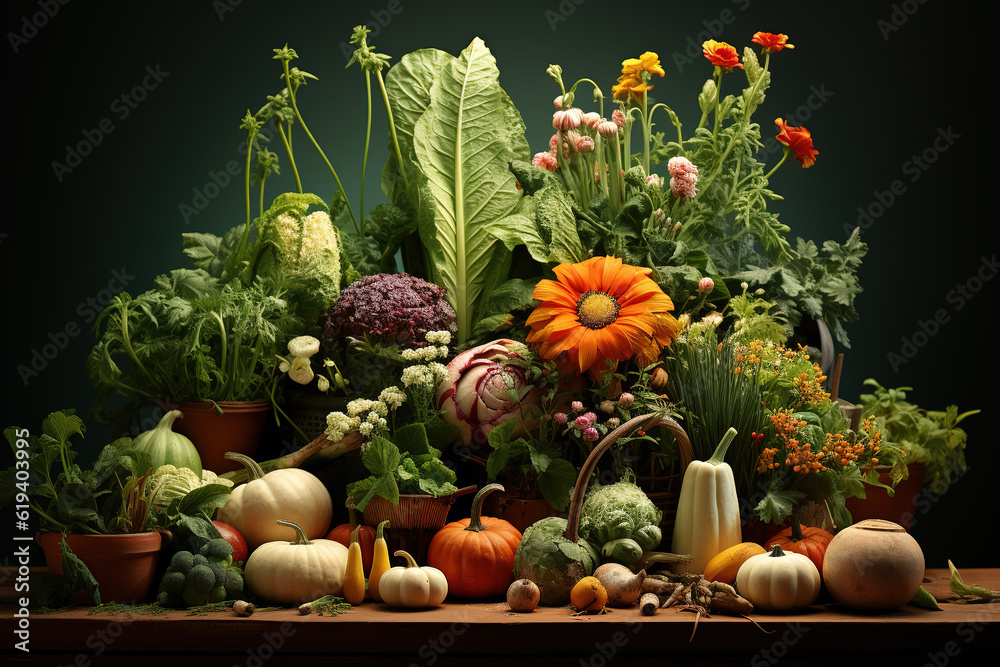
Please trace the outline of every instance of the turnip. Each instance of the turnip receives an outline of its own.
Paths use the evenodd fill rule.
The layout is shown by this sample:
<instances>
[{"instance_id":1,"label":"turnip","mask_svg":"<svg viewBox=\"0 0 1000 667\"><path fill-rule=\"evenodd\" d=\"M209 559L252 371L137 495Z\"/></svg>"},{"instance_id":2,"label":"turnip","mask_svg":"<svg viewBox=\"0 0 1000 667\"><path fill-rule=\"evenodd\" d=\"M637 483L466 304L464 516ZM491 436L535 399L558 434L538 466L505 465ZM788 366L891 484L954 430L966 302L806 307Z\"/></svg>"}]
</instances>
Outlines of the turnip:
<instances>
[{"instance_id":1,"label":"turnip","mask_svg":"<svg viewBox=\"0 0 1000 667\"><path fill-rule=\"evenodd\" d=\"M599 580L608 593L608 603L613 606L624 607L631 606L639 597L643 582L646 577L646 571L642 570L636 574L627 567L617 563L605 563L596 569L593 576Z\"/></svg>"},{"instance_id":2,"label":"turnip","mask_svg":"<svg viewBox=\"0 0 1000 667\"><path fill-rule=\"evenodd\" d=\"M507 591L507 602L511 610L517 612L529 612L534 610L537 606L540 600L540 591L537 585L529 579L518 579L511 584Z\"/></svg>"}]
</instances>

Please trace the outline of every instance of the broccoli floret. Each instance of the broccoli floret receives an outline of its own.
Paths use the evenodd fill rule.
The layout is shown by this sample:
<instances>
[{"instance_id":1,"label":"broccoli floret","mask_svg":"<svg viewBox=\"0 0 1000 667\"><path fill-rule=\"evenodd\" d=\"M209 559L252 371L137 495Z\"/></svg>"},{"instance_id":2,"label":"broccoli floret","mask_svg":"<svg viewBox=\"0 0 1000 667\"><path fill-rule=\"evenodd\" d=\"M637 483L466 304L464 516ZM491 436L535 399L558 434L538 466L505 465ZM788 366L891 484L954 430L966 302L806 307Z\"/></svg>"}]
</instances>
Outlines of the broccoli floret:
<instances>
[{"instance_id":1,"label":"broccoli floret","mask_svg":"<svg viewBox=\"0 0 1000 667\"><path fill-rule=\"evenodd\" d=\"M178 551L172 556L170 564L170 569L184 573L188 572L194 564L194 555L188 551Z\"/></svg>"},{"instance_id":2,"label":"broccoli floret","mask_svg":"<svg viewBox=\"0 0 1000 667\"><path fill-rule=\"evenodd\" d=\"M171 595L180 595L187 586L187 577L185 573L177 570L173 570L167 572L162 579L160 589L161 590Z\"/></svg>"},{"instance_id":3,"label":"broccoli floret","mask_svg":"<svg viewBox=\"0 0 1000 667\"><path fill-rule=\"evenodd\" d=\"M214 603L221 602L225 600L227 596L227 591L225 587L220 585L213 589L210 593L208 599L208 603Z\"/></svg>"},{"instance_id":4,"label":"broccoli floret","mask_svg":"<svg viewBox=\"0 0 1000 667\"><path fill-rule=\"evenodd\" d=\"M193 566L202 565L208 565L208 559L204 555L198 554L193 556Z\"/></svg>"},{"instance_id":5,"label":"broccoli floret","mask_svg":"<svg viewBox=\"0 0 1000 667\"><path fill-rule=\"evenodd\" d=\"M189 572L187 578L187 588L198 593L207 594L216 586L216 574L206 565L195 565Z\"/></svg>"},{"instance_id":6,"label":"broccoli floret","mask_svg":"<svg viewBox=\"0 0 1000 667\"><path fill-rule=\"evenodd\" d=\"M223 538L214 538L200 548L199 554L203 555L210 560L216 559L225 560L228 556L230 563L233 552L232 546Z\"/></svg>"},{"instance_id":7,"label":"broccoli floret","mask_svg":"<svg viewBox=\"0 0 1000 667\"><path fill-rule=\"evenodd\" d=\"M244 588L244 580L242 571L237 568L229 568L226 572L224 582L224 586L227 592L227 597L234 598L242 593Z\"/></svg>"},{"instance_id":8,"label":"broccoli floret","mask_svg":"<svg viewBox=\"0 0 1000 667\"><path fill-rule=\"evenodd\" d=\"M222 585L225 579L227 569L225 565L210 562L208 566L212 571L215 578L216 586Z\"/></svg>"}]
</instances>

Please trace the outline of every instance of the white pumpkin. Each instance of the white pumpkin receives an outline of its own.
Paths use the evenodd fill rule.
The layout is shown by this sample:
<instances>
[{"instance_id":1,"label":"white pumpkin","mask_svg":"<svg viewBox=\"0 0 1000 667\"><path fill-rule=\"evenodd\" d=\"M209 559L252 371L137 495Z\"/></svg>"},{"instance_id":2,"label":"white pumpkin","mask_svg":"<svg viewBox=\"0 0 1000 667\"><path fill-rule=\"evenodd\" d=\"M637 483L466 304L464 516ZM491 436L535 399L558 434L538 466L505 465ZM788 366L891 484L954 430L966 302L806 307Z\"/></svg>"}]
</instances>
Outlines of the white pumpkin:
<instances>
[{"instance_id":1,"label":"white pumpkin","mask_svg":"<svg viewBox=\"0 0 1000 667\"><path fill-rule=\"evenodd\" d=\"M379 594L383 602L391 606L417 608L433 607L442 603L447 596L448 588L447 580L443 572L430 566L418 567L415 561L409 553L401 550L395 552L395 556L400 556L406 559L408 565L393 567L384 573L379 582Z\"/></svg>"},{"instance_id":2,"label":"white pumpkin","mask_svg":"<svg viewBox=\"0 0 1000 667\"><path fill-rule=\"evenodd\" d=\"M218 520L232 525L244 536L251 551L264 543L281 540L290 541L295 538L294 530L278 523L279 519L299 524L309 539L323 536L328 533L333 515L332 497L320 479L307 471L296 468L274 470L265 474L257 463L242 454L228 453L226 458L238 461L248 468L249 480L233 489L224 507L218 511Z\"/></svg>"},{"instance_id":3,"label":"white pumpkin","mask_svg":"<svg viewBox=\"0 0 1000 667\"><path fill-rule=\"evenodd\" d=\"M294 532L296 538L292 541L274 541L263 544L252 552L244 568L245 580L249 591L254 595L271 602L282 604L293 604L312 601L326 595L341 595L346 575L348 548L338 542L322 539L309 541L300 525L294 522L278 520L282 527Z\"/></svg>"},{"instance_id":4,"label":"white pumpkin","mask_svg":"<svg viewBox=\"0 0 1000 667\"><path fill-rule=\"evenodd\" d=\"M813 562L805 555L783 551L776 545L770 553L752 556L742 564L737 574L736 585L739 594L751 602L756 609L764 611L787 611L807 608L816 600L820 591L821 583L820 573Z\"/></svg>"}]
</instances>

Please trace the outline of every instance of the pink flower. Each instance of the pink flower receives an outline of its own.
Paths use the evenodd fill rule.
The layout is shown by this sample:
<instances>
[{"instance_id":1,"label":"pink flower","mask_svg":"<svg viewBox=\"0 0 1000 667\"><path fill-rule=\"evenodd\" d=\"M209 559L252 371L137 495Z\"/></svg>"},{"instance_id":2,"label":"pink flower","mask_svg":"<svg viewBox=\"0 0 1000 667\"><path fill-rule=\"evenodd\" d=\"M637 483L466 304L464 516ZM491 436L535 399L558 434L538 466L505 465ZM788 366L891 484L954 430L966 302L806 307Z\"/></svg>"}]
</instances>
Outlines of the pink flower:
<instances>
[{"instance_id":1,"label":"pink flower","mask_svg":"<svg viewBox=\"0 0 1000 667\"><path fill-rule=\"evenodd\" d=\"M678 197L693 198L697 193L696 188L697 174L680 174L670 179L670 187L673 194Z\"/></svg>"},{"instance_id":2,"label":"pink flower","mask_svg":"<svg viewBox=\"0 0 1000 667\"><path fill-rule=\"evenodd\" d=\"M621 394L618 400L618 405L623 408L627 409L633 405L634 401L634 396L630 393L625 393Z\"/></svg>"},{"instance_id":3,"label":"pink flower","mask_svg":"<svg viewBox=\"0 0 1000 667\"><path fill-rule=\"evenodd\" d=\"M594 147L594 140L590 137L582 137L577 141L576 148L577 152L585 153L593 151Z\"/></svg>"},{"instance_id":4,"label":"pink flower","mask_svg":"<svg viewBox=\"0 0 1000 667\"><path fill-rule=\"evenodd\" d=\"M596 129L596 127L602 120L599 114L595 112L589 112L584 115L584 124L590 129Z\"/></svg>"},{"instance_id":5,"label":"pink flower","mask_svg":"<svg viewBox=\"0 0 1000 667\"><path fill-rule=\"evenodd\" d=\"M556 156L550 151L548 152L542 152L535 154L531 161L533 165L542 167L547 170L552 171L556 171L558 168L558 162Z\"/></svg>"},{"instance_id":6,"label":"pink flower","mask_svg":"<svg viewBox=\"0 0 1000 667\"><path fill-rule=\"evenodd\" d=\"M598 133L605 138L611 138L617 136L620 127L614 122L605 120L602 120L596 128Z\"/></svg>"},{"instance_id":7,"label":"pink flower","mask_svg":"<svg viewBox=\"0 0 1000 667\"><path fill-rule=\"evenodd\" d=\"M566 424L568 420L568 416L562 412L558 412L553 415L553 418L556 423L561 425Z\"/></svg>"},{"instance_id":8,"label":"pink flower","mask_svg":"<svg viewBox=\"0 0 1000 667\"><path fill-rule=\"evenodd\" d=\"M612 120L619 128L624 126L626 121L625 114L619 109L615 109L612 115Z\"/></svg>"},{"instance_id":9,"label":"pink flower","mask_svg":"<svg viewBox=\"0 0 1000 667\"><path fill-rule=\"evenodd\" d=\"M589 425L593 425L597 422L597 417L595 413L591 412L588 412L583 415L583 417L589 420Z\"/></svg>"},{"instance_id":10,"label":"pink flower","mask_svg":"<svg viewBox=\"0 0 1000 667\"><path fill-rule=\"evenodd\" d=\"M645 178L645 184L649 187L658 188L662 188L664 183L664 178L660 177L655 174L651 174Z\"/></svg>"},{"instance_id":11,"label":"pink flower","mask_svg":"<svg viewBox=\"0 0 1000 667\"><path fill-rule=\"evenodd\" d=\"M436 405L443 410L442 419L460 429L458 438L463 444L478 447L486 443L489 432L495 427L511 419L521 422L515 433L519 435L538 421L526 418L532 407L539 405L541 398L540 390L532 387L521 365L526 348L525 344L509 339L500 339L470 349L454 358L446 367L449 376L437 388ZM526 391L526 395L519 401L511 400L512 391Z\"/></svg>"},{"instance_id":12,"label":"pink flower","mask_svg":"<svg viewBox=\"0 0 1000 667\"><path fill-rule=\"evenodd\" d=\"M678 176L692 174L696 176L698 175L698 168L690 162L686 157L672 157L668 162L668 170L671 176L676 177Z\"/></svg>"},{"instance_id":13,"label":"pink flower","mask_svg":"<svg viewBox=\"0 0 1000 667\"><path fill-rule=\"evenodd\" d=\"M581 401L572 401L571 408L572 412L577 413L583 412L584 408Z\"/></svg>"},{"instance_id":14,"label":"pink flower","mask_svg":"<svg viewBox=\"0 0 1000 667\"><path fill-rule=\"evenodd\" d=\"M704 277L699 281L698 288L701 292L710 293L714 288L714 281L709 277Z\"/></svg>"},{"instance_id":15,"label":"pink flower","mask_svg":"<svg viewBox=\"0 0 1000 667\"><path fill-rule=\"evenodd\" d=\"M587 429L591 427L591 421L584 416L580 416L575 419L574 424L575 428L582 431Z\"/></svg>"},{"instance_id":16,"label":"pink flower","mask_svg":"<svg viewBox=\"0 0 1000 667\"><path fill-rule=\"evenodd\" d=\"M599 440L599 433L596 429L591 427L585 430L582 435L583 440L589 442L593 442Z\"/></svg>"},{"instance_id":17,"label":"pink flower","mask_svg":"<svg viewBox=\"0 0 1000 667\"><path fill-rule=\"evenodd\" d=\"M553 127L558 130L568 130L580 127L583 121L583 113L579 108L572 107L559 110L553 114Z\"/></svg>"},{"instance_id":18,"label":"pink flower","mask_svg":"<svg viewBox=\"0 0 1000 667\"><path fill-rule=\"evenodd\" d=\"M556 110L561 109L562 109L563 101L563 97L564 96L560 95L553 100L553 104Z\"/></svg>"}]
</instances>

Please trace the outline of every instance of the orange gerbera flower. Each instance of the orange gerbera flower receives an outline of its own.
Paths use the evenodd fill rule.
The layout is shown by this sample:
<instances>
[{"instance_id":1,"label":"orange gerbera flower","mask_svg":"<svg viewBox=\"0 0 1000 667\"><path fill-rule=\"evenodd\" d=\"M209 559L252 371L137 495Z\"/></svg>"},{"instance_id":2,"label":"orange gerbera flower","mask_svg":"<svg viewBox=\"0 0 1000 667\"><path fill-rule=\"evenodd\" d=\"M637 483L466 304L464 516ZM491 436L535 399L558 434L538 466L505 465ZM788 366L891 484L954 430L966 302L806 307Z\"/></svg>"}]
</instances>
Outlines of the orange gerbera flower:
<instances>
[{"instance_id":1,"label":"orange gerbera flower","mask_svg":"<svg viewBox=\"0 0 1000 667\"><path fill-rule=\"evenodd\" d=\"M793 45L787 43L788 36L783 34L776 34L764 32L756 32L752 38L752 42L756 43L762 46L764 50L774 53L778 52L785 48L794 49Z\"/></svg>"},{"instance_id":2,"label":"orange gerbera flower","mask_svg":"<svg viewBox=\"0 0 1000 667\"><path fill-rule=\"evenodd\" d=\"M652 89L653 85L648 83L652 75L656 74L662 77L666 74L661 65L657 54L653 52L645 52L638 59L634 58L628 59L622 62L622 72L617 84L612 87L615 99L626 100L631 96L640 99L647 91Z\"/></svg>"},{"instance_id":3,"label":"orange gerbera flower","mask_svg":"<svg viewBox=\"0 0 1000 667\"><path fill-rule=\"evenodd\" d=\"M734 47L727 43L723 42L719 42L710 39L703 43L703 52L705 56L713 65L721 67L728 71L735 67L743 69L743 65L739 61L738 53Z\"/></svg>"},{"instance_id":4,"label":"orange gerbera flower","mask_svg":"<svg viewBox=\"0 0 1000 667\"><path fill-rule=\"evenodd\" d=\"M794 127L786 124L782 118L777 118L775 122L780 131L776 137L778 141L792 150L796 160L802 163L804 169L813 165L816 161L815 157L819 152L813 148L813 143L810 132L805 127Z\"/></svg>"},{"instance_id":5,"label":"orange gerbera flower","mask_svg":"<svg viewBox=\"0 0 1000 667\"><path fill-rule=\"evenodd\" d=\"M644 366L654 362L680 331L680 325L670 312L673 308L672 301L649 276L651 269L624 265L619 257L593 257L578 264L561 264L553 269L558 280L540 280L533 293L533 298L541 302L526 320L531 329L525 340L538 344L539 354L546 359L567 361L582 372L591 371L598 376L608 370L607 360L617 362L635 358Z\"/></svg>"}]
</instances>

